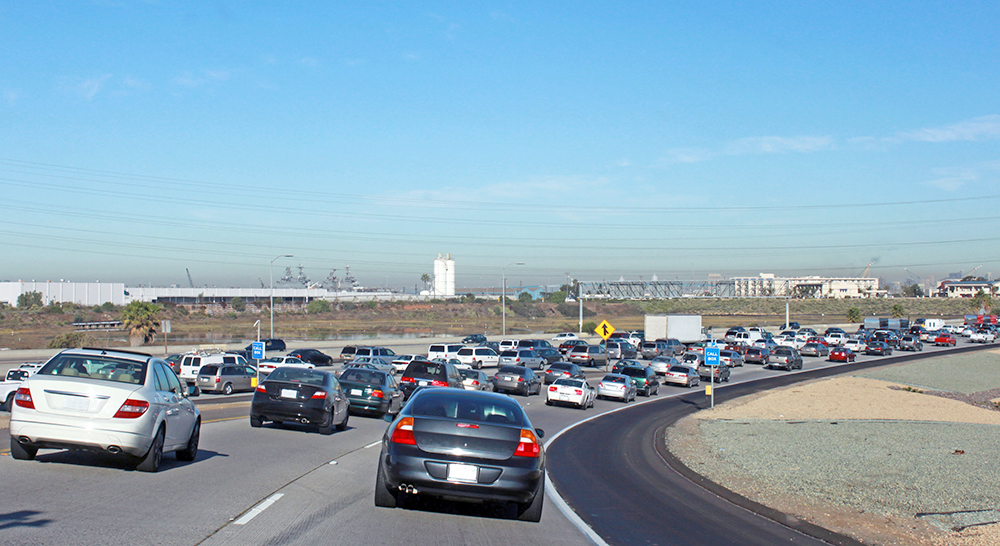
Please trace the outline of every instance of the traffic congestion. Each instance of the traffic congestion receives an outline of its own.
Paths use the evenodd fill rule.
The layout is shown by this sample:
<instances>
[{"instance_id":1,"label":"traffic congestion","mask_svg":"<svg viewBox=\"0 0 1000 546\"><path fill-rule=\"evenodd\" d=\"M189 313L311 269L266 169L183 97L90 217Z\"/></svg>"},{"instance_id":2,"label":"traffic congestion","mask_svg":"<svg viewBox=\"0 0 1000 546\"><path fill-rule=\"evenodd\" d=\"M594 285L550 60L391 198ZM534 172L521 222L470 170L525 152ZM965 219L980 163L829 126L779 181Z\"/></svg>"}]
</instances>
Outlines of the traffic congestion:
<instances>
[{"instance_id":1,"label":"traffic congestion","mask_svg":"<svg viewBox=\"0 0 1000 546\"><path fill-rule=\"evenodd\" d=\"M282 445L290 448L315 436L351 437L361 419L369 435L379 431L367 497L377 508L412 506L415 501L462 505L504 505L504 519L541 522L545 495L546 437L592 412L603 413L639 400L690 392L692 388L712 383L725 384L890 356L895 351L931 351L997 340L994 325L947 325L931 330L918 324L904 330L862 328L849 333L840 328L781 328L774 332L756 326L732 326L721 336L685 344L669 338L646 340L643 331L614 332L603 339L563 332L553 337L491 340L476 334L456 343L432 343L424 351L401 354L386 346L345 346L336 357L314 348L269 351L266 358L253 359L253 353L197 351L160 358L118 349L70 349L43 363L27 363L8 372L6 383L16 383L4 400L10 414L11 458L18 461L18 473L47 473L48 465L33 467L24 460L67 460L47 454L85 452L115 459L120 468L151 472L183 463L197 467L206 414L226 405L224 421L250 419L243 435L282 431ZM713 348L719 352L715 365L705 357ZM178 463L165 461L171 452Z\"/></svg>"}]
</instances>

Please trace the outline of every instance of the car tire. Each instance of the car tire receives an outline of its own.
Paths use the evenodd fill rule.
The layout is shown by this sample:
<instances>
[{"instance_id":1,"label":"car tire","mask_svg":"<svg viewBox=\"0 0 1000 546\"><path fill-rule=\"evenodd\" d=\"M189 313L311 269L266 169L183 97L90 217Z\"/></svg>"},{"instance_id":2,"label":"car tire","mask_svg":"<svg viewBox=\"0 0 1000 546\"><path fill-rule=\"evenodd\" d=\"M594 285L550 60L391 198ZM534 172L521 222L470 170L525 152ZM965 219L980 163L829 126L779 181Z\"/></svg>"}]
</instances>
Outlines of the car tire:
<instances>
[{"instance_id":1,"label":"car tire","mask_svg":"<svg viewBox=\"0 0 1000 546\"><path fill-rule=\"evenodd\" d=\"M4 405L4 409L8 412L12 412L14 405L14 397L17 391L11 391L8 395L5 401Z\"/></svg>"},{"instance_id":2,"label":"car tire","mask_svg":"<svg viewBox=\"0 0 1000 546\"><path fill-rule=\"evenodd\" d=\"M228 383L224 385L223 390L223 394L228 396L232 394L233 392L233 385L230 383Z\"/></svg>"},{"instance_id":3,"label":"car tire","mask_svg":"<svg viewBox=\"0 0 1000 546\"><path fill-rule=\"evenodd\" d=\"M198 418L193 428L187 444L185 448L174 453L177 459L177 460L187 462L194 461L196 457L200 440L200 428L201 422Z\"/></svg>"},{"instance_id":4,"label":"car tire","mask_svg":"<svg viewBox=\"0 0 1000 546\"><path fill-rule=\"evenodd\" d=\"M262 426L263 425L263 421L261 418L255 417L251 415L250 418L250 424L252 428L258 428Z\"/></svg>"},{"instance_id":5,"label":"car tire","mask_svg":"<svg viewBox=\"0 0 1000 546\"><path fill-rule=\"evenodd\" d=\"M474 362L474 367L477 371L478 370L482 369L483 365L482 361L476 361L478 362Z\"/></svg>"},{"instance_id":6,"label":"car tire","mask_svg":"<svg viewBox=\"0 0 1000 546\"><path fill-rule=\"evenodd\" d=\"M375 506L387 508L396 508L398 501L397 493L389 489L386 483L385 477L380 464L378 469L375 488L374 501Z\"/></svg>"},{"instance_id":7,"label":"car tire","mask_svg":"<svg viewBox=\"0 0 1000 546\"><path fill-rule=\"evenodd\" d=\"M325 420L325 423L318 427L318 432L322 435L329 435L333 433L334 429L334 414L332 409Z\"/></svg>"},{"instance_id":8,"label":"car tire","mask_svg":"<svg viewBox=\"0 0 1000 546\"><path fill-rule=\"evenodd\" d=\"M156 472L162 462L164 441L165 437L165 429L161 426L154 437L153 442L146 454L141 458L135 468L142 472Z\"/></svg>"},{"instance_id":9,"label":"car tire","mask_svg":"<svg viewBox=\"0 0 1000 546\"><path fill-rule=\"evenodd\" d=\"M536 523L541 520L542 510L544 502L545 474L543 473L534 497L532 502L518 505L517 515L517 519L521 521L535 522Z\"/></svg>"},{"instance_id":10,"label":"car tire","mask_svg":"<svg viewBox=\"0 0 1000 546\"><path fill-rule=\"evenodd\" d=\"M345 414L344 419L341 424L336 425L336 429L338 432L342 432L347 430L348 426L349 416L350 416L349 412Z\"/></svg>"},{"instance_id":11,"label":"car tire","mask_svg":"<svg viewBox=\"0 0 1000 546\"><path fill-rule=\"evenodd\" d=\"M38 448L31 446L23 446L15 437L11 436L10 439L10 452L13 459L20 460L33 460L37 453Z\"/></svg>"},{"instance_id":12,"label":"car tire","mask_svg":"<svg viewBox=\"0 0 1000 546\"><path fill-rule=\"evenodd\" d=\"M550 406L554 405L552 404L554 403L550 400L546 400L545 403L545 405Z\"/></svg>"}]
</instances>

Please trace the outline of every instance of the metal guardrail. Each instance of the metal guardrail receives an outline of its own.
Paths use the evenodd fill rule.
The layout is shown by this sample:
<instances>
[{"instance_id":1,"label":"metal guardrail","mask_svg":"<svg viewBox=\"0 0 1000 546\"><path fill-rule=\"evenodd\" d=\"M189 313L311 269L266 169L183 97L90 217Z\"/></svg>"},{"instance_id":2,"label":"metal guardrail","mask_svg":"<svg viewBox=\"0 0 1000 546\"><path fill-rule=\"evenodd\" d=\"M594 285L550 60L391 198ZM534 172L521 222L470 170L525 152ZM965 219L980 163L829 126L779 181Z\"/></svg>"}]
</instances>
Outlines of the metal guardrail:
<instances>
[{"instance_id":1,"label":"metal guardrail","mask_svg":"<svg viewBox=\"0 0 1000 546\"><path fill-rule=\"evenodd\" d=\"M120 330L122 327L122 321L99 321L95 322L75 322L71 324L79 331L108 330Z\"/></svg>"}]
</instances>

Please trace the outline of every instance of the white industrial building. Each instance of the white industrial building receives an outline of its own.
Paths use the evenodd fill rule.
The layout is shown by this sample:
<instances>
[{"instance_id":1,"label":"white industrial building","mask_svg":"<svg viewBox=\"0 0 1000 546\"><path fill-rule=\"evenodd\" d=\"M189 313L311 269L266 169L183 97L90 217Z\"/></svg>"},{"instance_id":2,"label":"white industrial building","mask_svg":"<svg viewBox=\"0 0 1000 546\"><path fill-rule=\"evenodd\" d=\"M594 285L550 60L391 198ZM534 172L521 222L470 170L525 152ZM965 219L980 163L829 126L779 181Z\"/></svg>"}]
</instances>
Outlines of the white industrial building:
<instances>
[{"instance_id":1,"label":"white industrial building","mask_svg":"<svg viewBox=\"0 0 1000 546\"><path fill-rule=\"evenodd\" d=\"M733 284L733 297L805 297L828 298L858 298L873 297L885 295L886 291L879 288L879 278L864 277L852 278L835 278L815 276L780 278L772 274L763 273L755 277L735 277L730 279Z\"/></svg>"},{"instance_id":2,"label":"white industrial building","mask_svg":"<svg viewBox=\"0 0 1000 546\"><path fill-rule=\"evenodd\" d=\"M434 261L433 291L431 295L436 296L455 296L455 261L451 259L450 252L444 259L440 253Z\"/></svg>"},{"instance_id":3,"label":"white industrial building","mask_svg":"<svg viewBox=\"0 0 1000 546\"><path fill-rule=\"evenodd\" d=\"M37 292L41 294L43 304L47 305L51 303L73 303L83 306L94 306L110 302L115 305L126 305L130 300L124 283L45 281L39 282L33 281L0 282L0 302L15 306L20 295L33 292Z\"/></svg>"}]
</instances>

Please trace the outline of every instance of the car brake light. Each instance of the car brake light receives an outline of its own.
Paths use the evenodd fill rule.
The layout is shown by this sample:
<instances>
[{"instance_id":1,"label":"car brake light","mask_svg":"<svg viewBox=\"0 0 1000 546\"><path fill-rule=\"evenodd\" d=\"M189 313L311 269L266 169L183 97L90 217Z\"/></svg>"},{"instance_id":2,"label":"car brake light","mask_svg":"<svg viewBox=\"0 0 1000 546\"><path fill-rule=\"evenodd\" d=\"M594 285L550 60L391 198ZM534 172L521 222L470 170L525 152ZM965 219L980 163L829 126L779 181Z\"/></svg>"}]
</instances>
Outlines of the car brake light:
<instances>
[{"instance_id":1,"label":"car brake light","mask_svg":"<svg viewBox=\"0 0 1000 546\"><path fill-rule=\"evenodd\" d=\"M261 385L258 385L255 390L257 392L264 393L266 394L267 392L266 388L265 388L262 383Z\"/></svg>"},{"instance_id":2,"label":"car brake light","mask_svg":"<svg viewBox=\"0 0 1000 546\"><path fill-rule=\"evenodd\" d=\"M127 399L113 417L116 418L137 418L144 414L149 407L149 403L147 401L134 399Z\"/></svg>"},{"instance_id":3,"label":"car brake light","mask_svg":"<svg viewBox=\"0 0 1000 546\"><path fill-rule=\"evenodd\" d=\"M21 407L31 409L35 409L29 388L25 387L20 387L16 392L14 400L16 404Z\"/></svg>"},{"instance_id":4,"label":"car brake light","mask_svg":"<svg viewBox=\"0 0 1000 546\"><path fill-rule=\"evenodd\" d=\"M438 380L434 380L430 382L431 387L432 386L443 387L447 387L449 383L442 381Z\"/></svg>"},{"instance_id":5,"label":"car brake light","mask_svg":"<svg viewBox=\"0 0 1000 546\"><path fill-rule=\"evenodd\" d=\"M221 377L217 376L215 378L215 382L218 383L221 381Z\"/></svg>"},{"instance_id":6,"label":"car brake light","mask_svg":"<svg viewBox=\"0 0 1000 546\"><path fill-rule=\"evenodd\" d=\"M523 382L524 380L524 378L522 377L518 377L518 382Z\"/></svg>"},{"instance_id":7,"label":"car brake light","mask_svg":"<svg viewBox=\"0 0 1000 546\"><path fill-rule=\"evenodd\" d=\"M600 388L604 388L604 386L603 382L599 382L599 383L598 387Z\"/></svg>"},{"instance_id":8,"label":"car brake light","mask_svg":"<svg viewBox=\"0 0 1000 546\"><path fill-rule=\"evenodd\" d=\"M375 397L376 398L383 398L383 391L381 390L373 390L371 394L371 396Z\"/></svg>"},{"instance_id":9,"label":"car brake light","mask_svg":"<svg viewBox=\"0 0 1000 546\"><path fill-rule=\"evenodd\" d=\"M415 379L411 377L404 376L400 378L400 382L411 383L416 383Z\"/></svg>"},{"instance_id":10,"label":"car brake light","mask_svg":"<svg viewBox=\"0 0 1000 546\"><path fill-rule=\"evenodd\" d=\"M558 390L556 386L550 386L548 390L552 392L554 392Z\"/></svg>"},{"instance_id":11,"label":"car brake light","mask_svg":"<svg viewBox=\"0 0 1000 546\"><path fill-rule=\"evenodd\" d=\"M413 417L404 417L399 421L394 429L390 439L391 442L396 443L410 445L416 445L416 443L413 431Z\"/></svg>"},{"instance_id":12,"label":"car brake light","mask_svg":"<svg viewBox=\"0 0 1000 546\"><path fill-rule=\"evenodd\" d=\"M311 397L311 399L325 399L327 395L326 391L325 391L319 390L321 391L316 391Z\"/></svg>"},{"instance_id":13,"label":"car brake light","mask_svg":"<svg viewBox=\"0 0 1000 546\"><path fill-rule=\"evenodd\" d=\"M582 395L583 393L582 389L574 389L574 394L577 395Z\"/></svg>"},{"instance_id":14,"label":"car brake light","mask_svg":"<svg viewBox=\"0 0 1000 546\"><path fill-rule=\"evenodd\" d=\"M528 429L521 429L520 441L515 451L514 456L536 458L540 456L540 448L538 444L537 439L532 431Z\"/></svg>"}]
</instances>

